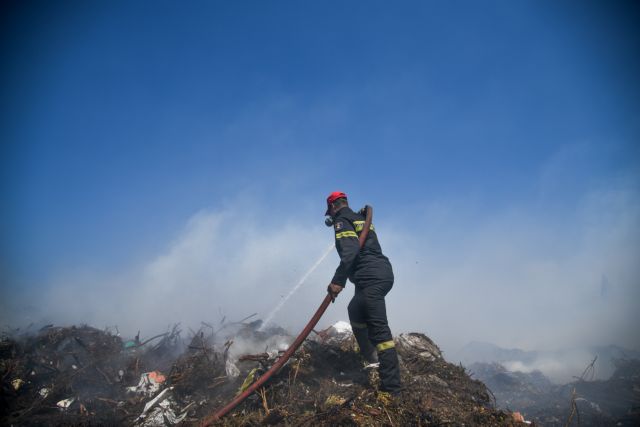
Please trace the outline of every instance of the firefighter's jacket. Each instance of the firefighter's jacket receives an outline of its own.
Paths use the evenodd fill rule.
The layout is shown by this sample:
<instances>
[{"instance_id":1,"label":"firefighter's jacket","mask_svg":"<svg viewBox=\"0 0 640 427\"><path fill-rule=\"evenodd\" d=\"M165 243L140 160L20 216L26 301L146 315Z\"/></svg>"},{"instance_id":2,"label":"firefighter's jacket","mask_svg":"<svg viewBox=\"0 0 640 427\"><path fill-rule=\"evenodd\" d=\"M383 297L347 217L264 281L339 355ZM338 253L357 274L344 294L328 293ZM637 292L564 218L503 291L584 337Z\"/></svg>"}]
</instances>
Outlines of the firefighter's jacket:
<instances>
[{"instance_id":1,"label":"firefighter's jacket","mask_svg":"<svg viewBox=\"0 0 640 427\"><path fill-rule=\"evenodd\" d=\"M365 286L369 283L384 281L393 281L393 273L391 265L388 259L382 252L373 224L371 224L370 230L362 249L360 249L358 237L364 229L365 217L346 206L338 211L334 217L335 244L341 261L332 280L335 284L345 287L347 278L357 286Z\"/></svg>"}]
</instances>

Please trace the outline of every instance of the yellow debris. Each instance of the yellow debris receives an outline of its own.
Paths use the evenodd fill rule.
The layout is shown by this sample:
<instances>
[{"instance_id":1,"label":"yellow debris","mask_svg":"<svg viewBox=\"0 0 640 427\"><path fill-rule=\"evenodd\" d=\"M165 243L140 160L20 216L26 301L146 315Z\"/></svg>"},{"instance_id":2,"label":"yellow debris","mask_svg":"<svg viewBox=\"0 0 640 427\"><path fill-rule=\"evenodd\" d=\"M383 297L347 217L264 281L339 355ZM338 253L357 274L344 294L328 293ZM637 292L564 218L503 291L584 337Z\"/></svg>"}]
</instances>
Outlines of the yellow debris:
<instances>
[{"instance_id":1,"label":"yellow debris","mask_svg":"<svg viewBox=\"0 0 640 427\"><path fill-rule=\"evenodd\" d=\"M379 391L377 395L377 400L384 405L388 405L393 402L393 397L390 393L383 391Z\"/></svg>"},{"instance_id":2,"label":"yellow debris","mask_svg":"<svg viewBox=\"0 0 640 427\"><path fill-rule=\"evenodd\" d=\"M329 395L326 400L325 403L326 406L339 406L345 403L346 399L342 397L335 395Z\"/></svg>"},{"instance_id":3,"label":"yellow debris","mask_svg":"<svg viewBox=\"0 0 640 427\"><path fill-rule=\"evenodd\" d=\"M238 394L240 394L250 387L250 386L254 381L258 368L253 368L249 373L243 382L241 386L238 391Z\"/></svg>"}]
</instances>

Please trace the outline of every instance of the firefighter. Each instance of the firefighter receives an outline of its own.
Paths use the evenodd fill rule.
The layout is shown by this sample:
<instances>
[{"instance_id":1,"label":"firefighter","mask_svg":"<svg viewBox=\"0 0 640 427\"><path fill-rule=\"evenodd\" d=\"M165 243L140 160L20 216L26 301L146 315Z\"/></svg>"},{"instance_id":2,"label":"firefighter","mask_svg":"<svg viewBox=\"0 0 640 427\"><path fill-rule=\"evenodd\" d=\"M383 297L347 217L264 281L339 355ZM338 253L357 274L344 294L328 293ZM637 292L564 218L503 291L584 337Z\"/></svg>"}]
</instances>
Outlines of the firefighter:
<instances>
[{"instance_id":1,"label":"firefighter","mask_svg":"<svg viewBox=\"0 0 640 427\"><path fill-rule=\"evenodd\" d=\"M394 395L400 392L402 388L400 378L398 357L386 315L385 297L392 287L394 279L392 267L387 257L383 255L373 223L361 250L358 237L362 231L365 221L365 209L357 213L349 208L346 193L335 191L327 199L327 210L325 215L330 217L326 223L334 227L336 248L340 258L340 263L328 288L328 292L335 298L343 289L348 278L355 286L355 293L348 306L348 312L351 325L362 355L369 364L379 363L380 390Z\"/></svg>"}]
</instances>

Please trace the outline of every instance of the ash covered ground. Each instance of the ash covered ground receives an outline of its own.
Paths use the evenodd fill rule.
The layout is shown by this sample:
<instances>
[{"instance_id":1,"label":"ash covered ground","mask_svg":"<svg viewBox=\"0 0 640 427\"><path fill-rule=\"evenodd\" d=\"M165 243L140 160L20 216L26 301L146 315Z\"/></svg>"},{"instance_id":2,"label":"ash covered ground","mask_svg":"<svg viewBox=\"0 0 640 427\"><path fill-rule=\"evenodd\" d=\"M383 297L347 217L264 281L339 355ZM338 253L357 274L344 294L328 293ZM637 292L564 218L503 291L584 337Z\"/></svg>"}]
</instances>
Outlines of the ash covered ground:
<instances>
[{"instance_id":1,"label":"ash covered ground","mask_svg":"<svg viewBox=\"0 0 640 427\"><path fill-rule=\"evenodd\" d=\"M34 333L15 331L5 332L0 343L0 358L2 377L0 424L21 426L64 425L105 425L160 426L197 424L223 406L270 367L294 338L277 326L259 331L260 321L213 324L202 323L200 330L182 331L178 325L170 327L163 335L125 340L114 330L102 330L87 326L47 326ZM284 367L262 387L216 424L221 425L391 425L525 425L519 415L498 407L523 407L530 423L546 425L555 421L523 404L522 391L534 387L523 379L520 383L494 365L478 366L475 373L494 389L493 394L482 381L472 378L464 367L446 362L436 344L422 333L400 334L395 340L401 361L401 370L406 391L391 400L377 393L378 380L376 370L365 370L349 328L338 324L312 334ZM636 423L639 417L631 411L640 388L635 366L616 377L632 390L630 401L619 402L625 417L616 417L605 404L596 418L590 418L579 398L597 384L581 384L571 397L559 392L556 402L547 394L546 384L539 385L539 409L544 412L544 404L554 405L558 420L566 421L575 403L578 411L571 422ZM502 386L506 381L511 389Z\"/></svg>"},{"instance_id":2,"label":"ash covered ground","mask_svg":"<svg viewBox=\"0 0 640 427\"><path fill-rule=\"evenodd\" d=\"M284 330L277 328L258 331L259 322L214 326L204 324L199 331L182 332L175 326L162 336L125 341L114 331L99 330L88 326L70 327L47 327L34 334L5 334L1 342L2 384L2 425L168 425L196 423L223 406L245 385L254 380L269 367L292 339ZM378 379L375 371L364 369L353 338L348 330L332 327L314 334L269 382L218 423L224 425L432 425L448 424L513 425L512 414L493 409L492 398L483 383L470 378L462 367L447 363L434 343L423 334L402 334L395 340L402 360L402 375L408 390L398 398L387 401L376 393Z\"/></svg>"}]
</instances>

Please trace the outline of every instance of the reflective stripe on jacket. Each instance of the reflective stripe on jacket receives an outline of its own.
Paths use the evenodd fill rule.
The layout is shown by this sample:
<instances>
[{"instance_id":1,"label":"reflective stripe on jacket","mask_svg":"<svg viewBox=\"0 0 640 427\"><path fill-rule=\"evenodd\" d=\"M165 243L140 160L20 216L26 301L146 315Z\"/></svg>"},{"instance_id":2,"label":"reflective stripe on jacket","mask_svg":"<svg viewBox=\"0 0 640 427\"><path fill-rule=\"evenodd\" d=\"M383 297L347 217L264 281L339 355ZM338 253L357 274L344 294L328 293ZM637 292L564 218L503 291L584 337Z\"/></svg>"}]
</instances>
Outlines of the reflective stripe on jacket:
<instances>
[{"instance_id":1,"label":"reflective stripe on jacket","mask_svg":"<svg viewBox=\"0 0 640 427\"><path fill-rule=\"evenodd\" d=\"M365 286L368 281L380 281L393 280L393 273L391 265L387 257L383 255L373 224L372 224L363 248L360 250L358 238L364 227L365 219L363 215L356 213L348 207L343 207L334 217L334 226L336 247L341 261L331 282L345 287L347 278L357 286Z\"/></svg>"}]
</instances>

